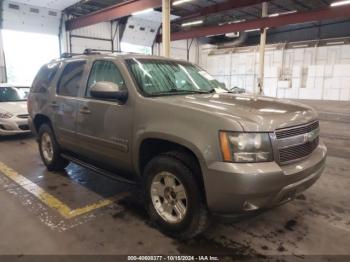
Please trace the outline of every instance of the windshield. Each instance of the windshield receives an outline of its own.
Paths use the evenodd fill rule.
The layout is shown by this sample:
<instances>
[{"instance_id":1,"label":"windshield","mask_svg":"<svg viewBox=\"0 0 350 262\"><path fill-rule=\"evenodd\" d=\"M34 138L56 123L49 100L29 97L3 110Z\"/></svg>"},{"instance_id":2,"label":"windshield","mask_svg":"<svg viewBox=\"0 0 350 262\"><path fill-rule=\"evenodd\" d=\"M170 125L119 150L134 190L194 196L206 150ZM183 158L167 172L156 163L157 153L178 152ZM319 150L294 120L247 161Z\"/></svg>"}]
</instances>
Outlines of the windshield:
<instances>
[{"instance_id":1,"label":"windshield","mask_svg":"<svg viewBox=\"0 0 350 262\"><path fill-rule=\"evenodd\" d=\"M0 102L11 102L22 101L26 101L29 93L29 88L27 87L0 87Z\"/></svg>"},{"instance_id":2,"label":"windshield","mask_svg":"<svg viewBox=\"0 0 350 262\"><path fill-rule=\"evenodd\" d=\"M131 72L136 80L137 84L144 93L149 96L170 95L196 93L210 93L218 91L218 89L222 89L222 84L216 80L206 72L195 66L189 63L163 60L147 59L128 59L127 63Z\"/></svg>"}]
</instances>

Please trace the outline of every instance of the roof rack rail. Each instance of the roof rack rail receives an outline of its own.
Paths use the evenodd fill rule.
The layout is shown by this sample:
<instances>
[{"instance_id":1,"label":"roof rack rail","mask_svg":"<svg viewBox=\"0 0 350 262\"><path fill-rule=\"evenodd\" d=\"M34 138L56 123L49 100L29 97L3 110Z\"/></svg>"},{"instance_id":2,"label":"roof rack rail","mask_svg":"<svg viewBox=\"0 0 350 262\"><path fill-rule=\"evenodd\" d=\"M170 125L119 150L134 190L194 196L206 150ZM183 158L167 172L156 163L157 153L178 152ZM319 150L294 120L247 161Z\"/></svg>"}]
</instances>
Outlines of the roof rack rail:
<instances>
[{"instance_id":1,"label":"roof rack rail","mask_svg":"<svg viewBox=\"0 0 350 262\"><path fill-rule=\"evenodd\" d=\"M76 53L72 53L64 52L66 53L62 53L60 56L60 58L70 58L77 55L81 55Z\"/></svg>"},{"instance_id":2,"label":"roof rack rail","mask_svg":"<svg viewBox=\"0 0 350 262\"><path fill-rule=\"evenodd\" d=\"M108 50L98 49L86 48L83 53L70 53L66 52L61 54L60 58L70 58L74 56L83 55L95 55L102 54L99 52L117 53L134 54L139 54L137 53L131 52L127 52L116 50Z\"/></svg>"},{"instance_id":3,"label":"roof rack rail","mask_svg":"<svg viewBox=\"0 0 350 262\"><path fill-rule=\"evenodd\" d=\"M103 51L101 50L88 48L84 50L83 54L86 55L99 54L101 53L97 51Z\"/></svg>"},{"instance_id":4,"label":"roof rack rail","mask_svg":"<svg viewBox=\"0 0 350 262\"><path fill-rule=\"evenodd\" d=\"M86 51L88 54L95 53L103 52L112 53L130 53L128 52L127 52L116 50L99 49L94 49L88 48L89 49L85 49L84 53L84 55Z\"/></svg>"}]
</instances>

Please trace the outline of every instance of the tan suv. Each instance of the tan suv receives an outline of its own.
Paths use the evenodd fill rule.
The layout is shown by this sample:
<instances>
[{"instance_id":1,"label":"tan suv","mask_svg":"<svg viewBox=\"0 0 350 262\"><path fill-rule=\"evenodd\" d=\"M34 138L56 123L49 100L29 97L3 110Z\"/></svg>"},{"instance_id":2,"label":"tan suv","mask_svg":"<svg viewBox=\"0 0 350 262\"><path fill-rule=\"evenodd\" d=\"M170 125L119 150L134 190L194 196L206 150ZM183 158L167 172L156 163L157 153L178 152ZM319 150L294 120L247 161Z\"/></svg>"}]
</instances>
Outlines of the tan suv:
<instances>
[{"instance_id":1,"label":"tan suv","mask_svg":"<svg viewBox=\"0 0 350 262\"><path fill-rule=\"evenodd\" d=\"M260 96L233 94L206 72L198 67L187 62L159 57L127 54L107 55L89 51L82 55L67 55L42 67L32 86L28 102L31 129L38 134L39 149L43 161L49 170L61 170L71 161L101 173L110 175L141 184L144 190L144 200L150 217L163 232L179 238L191 237L203 231L208 224L210 214L234 214L247 213L275 206L290 200L312 185L321 175L325 164L326 148L319 140L319 125L315 111L301 104Z\"/></svg>"}]
</instances>

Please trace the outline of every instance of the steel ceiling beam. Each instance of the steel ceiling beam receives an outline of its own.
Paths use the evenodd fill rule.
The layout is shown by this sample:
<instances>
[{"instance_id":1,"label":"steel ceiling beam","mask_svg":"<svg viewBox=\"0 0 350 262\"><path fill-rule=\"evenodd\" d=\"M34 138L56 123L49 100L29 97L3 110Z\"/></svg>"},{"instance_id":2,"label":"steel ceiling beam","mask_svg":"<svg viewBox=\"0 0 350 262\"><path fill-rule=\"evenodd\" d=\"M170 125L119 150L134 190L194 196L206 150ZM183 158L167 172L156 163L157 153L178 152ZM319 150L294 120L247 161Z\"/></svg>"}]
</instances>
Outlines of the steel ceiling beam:
<instances>
[{"instance_id":1,"label":"steel ceiling beam","mask_svg":"<svg viewBox=\"0 0 350 262\"><path fill-rule=\"evenodd\" d=\"M270 17L264 18L238 23L222 25L223 26L205 26L186 31L174 32L171 36L172 41L194 38L199 37L203 37L211 35L216 35L229 33L234 32L239 32L251 29L280 27L282 26L301 23L311 22L323 20L341 18L350 18L350 6L340 6L338 7L329 7L317 10L311 11L306 11L274 17ZM156 41L160 42L161 37L158 37Z\"/></svg>"},{"instance_id":2,"label":"steel ceiling beam","mask_svg":"<svg viewBox=\"0 0 350 262\"><path fill-rule=\"evenodd\" d=\"M264 2L268 2L271 0L236 0L234 1L228 1L221 3L216 4L205 7L189 15L180 18L173 21L174 22L179 22L200 17L209 15L215 13L217 13L234 9L241 8L253 5L260 4Z\"/></svg>"},{"instance_id":3,"label":"steel ceiling beam","mask_svg":"<svg viewBox=\"0 0 350 262\"><path fill-rule=\"evenodd\" d=\"M84 16L69 20L66 23L66 27L68 31L75 29L103 22L114 20L123 17L131 15L132 13L140 11L151 8L158 8L162 6L162 0L130 0L125 2L114 5L92 13Z\"/></svg>"}]
</instances>

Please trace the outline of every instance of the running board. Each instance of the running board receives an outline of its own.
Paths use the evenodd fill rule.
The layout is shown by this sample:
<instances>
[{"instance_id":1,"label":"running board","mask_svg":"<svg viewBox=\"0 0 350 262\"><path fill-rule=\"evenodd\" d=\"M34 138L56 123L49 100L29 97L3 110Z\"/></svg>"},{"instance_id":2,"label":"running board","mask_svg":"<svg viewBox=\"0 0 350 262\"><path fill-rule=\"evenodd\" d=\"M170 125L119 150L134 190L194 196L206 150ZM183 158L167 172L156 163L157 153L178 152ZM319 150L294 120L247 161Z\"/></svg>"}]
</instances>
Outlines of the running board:
<instances>
[{"instance_id":1,"label":"running board","mask_svg":"<svg viewBox=\"0 0 350 262\"><path fill-rule=\"evenodd\" d=\"M117 175L109 171L102 169L83 161L72 156L67 154L61 154L61 157L76 164L84 167L88 169L106 177L113 180L120 182L134 185L137 184L136 182Z\"/></svg>"}]
</instances>

